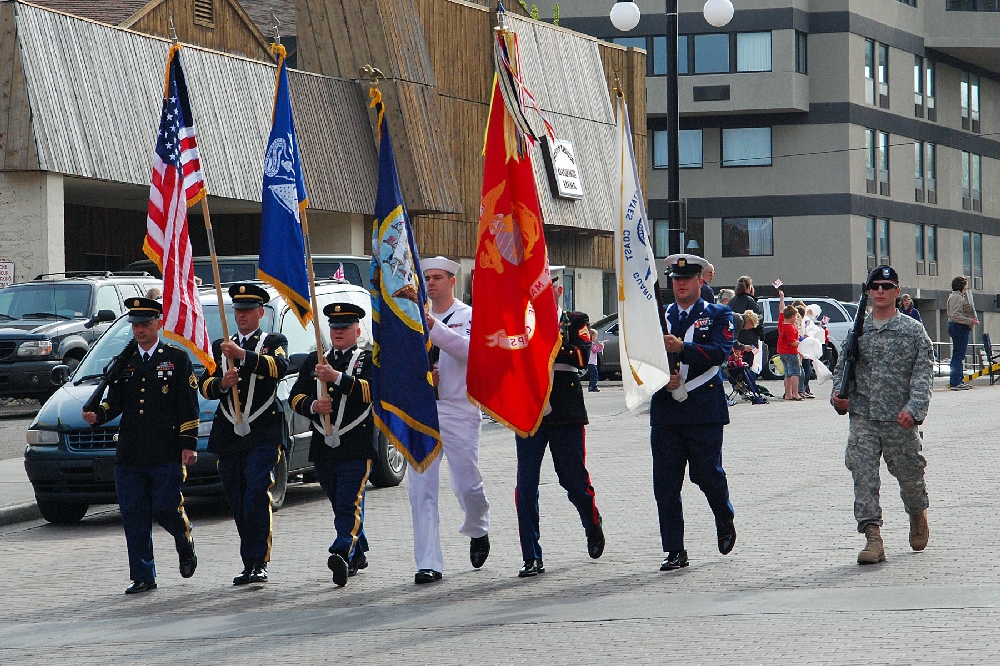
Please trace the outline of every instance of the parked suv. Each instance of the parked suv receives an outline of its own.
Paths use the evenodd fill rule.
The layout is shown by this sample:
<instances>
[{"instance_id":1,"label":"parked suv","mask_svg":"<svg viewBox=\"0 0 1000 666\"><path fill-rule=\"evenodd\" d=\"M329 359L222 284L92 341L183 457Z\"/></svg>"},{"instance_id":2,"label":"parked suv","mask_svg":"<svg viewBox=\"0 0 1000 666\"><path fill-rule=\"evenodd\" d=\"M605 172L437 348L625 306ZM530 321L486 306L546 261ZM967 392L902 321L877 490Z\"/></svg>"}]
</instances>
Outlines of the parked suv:
<instances>
[{"instance_id":1,"label":"parked suv","mask_svg":"<svg viewBox=\"0 0 1000 666\"><path fill-rule=\"evenodd\" d=\"M836 365L842 343L852 330L854 319L842 303L833 299L817 297L793 297L785 296L786 305L801 299L807 307L814 304L821 308L820 318L829 317L826 327L831 343L824 346L823 361L832 371ZM777 342L778 306L780 298L762 298L757 301L763 310L764 343L767 348L764 354L766 361L762 368L762 377L766 379L777 378L776 370L770 362L776 351Z\"/></svg>"},{"instance_id":2,"label":"parked suv","mask_svg":"<svg viewBox=\"0 0 1000 666\"><path fill-rule=\"evenodd\" d=\"M370 272L370 258L363 256L322 254L313 256L314 273L317 280L333 279L342 265L344 273L343 279L352 284L363 287L367 286ZM217 256L221 282L226 283L258 280L258 255ZM214 285L214 275L210 256L193 257L195 275L202 280L203 285ZM140 260L129 265L128 269L146 271L154 275L160 274L154 263L148 260Z\"/></svg>"},{"instance_id":3,"label":"parked suv","mask_svg":"<svg viewBox=\"0 0 1000 666\"><path fill-rule=\"evenodd\" d=\"M59 383L52 375L52 369L61 364L67 365L72 373L91 346L117 317L124 312L123 299L143 295L151 288L161 286L161 282L148 273L69 272L41 275L28 282L10 285L0 290L0 398L38 398L43 401L59 388Z\"/></svg>"},{"instance_id":4,"label":"parked suv","mask_svg":"<svg viewBox=\"0 0 1000 666\"><path fill-rule=\"evenodd\" d=\"M45 403L28 429L25 467L42 515L48 522L73 523L82 518L91 504L118 502L114 482L115 451L118 434L118 418L100 427L91 428L82 419L81 408L90 396L110 359L121 351L133 335L126 317L120 317L109 329L80 364L72 381L65 384ZM287 402L299 369L308 352L315 350L315 334L312 327L303 328L294 314L272 287L265 286L271 296L260 325L264 333L281 332L288 340L289 368L278 389L278 397L285 415L285 453L275 470L275 484L271 491L276 509L282 505L289 477L315 481L313 467L308 460L312 432L309 420L290 409ZM221 493L216 456L205 451L218 403L199 396L200 424L198 444L198 461L188 468L184 489L187 496ZM406 470L405 459L376 428L377 456L369 479L377 487L395 486L401 482ZM319 308L336 301L351 301L371 313L370 295L365 289L339 281L323 281L316 284ZM211 339L222 337L215 289L200 292ZM371 330L369 316L362 319L362 345L370 348ZM230 333L236 331L230 300L226 294L225 301ZM329 347L329 330L320 316L325 345ZM204 369L192 354L196 374L200 375Z\"/></svg>"}]
</instances>

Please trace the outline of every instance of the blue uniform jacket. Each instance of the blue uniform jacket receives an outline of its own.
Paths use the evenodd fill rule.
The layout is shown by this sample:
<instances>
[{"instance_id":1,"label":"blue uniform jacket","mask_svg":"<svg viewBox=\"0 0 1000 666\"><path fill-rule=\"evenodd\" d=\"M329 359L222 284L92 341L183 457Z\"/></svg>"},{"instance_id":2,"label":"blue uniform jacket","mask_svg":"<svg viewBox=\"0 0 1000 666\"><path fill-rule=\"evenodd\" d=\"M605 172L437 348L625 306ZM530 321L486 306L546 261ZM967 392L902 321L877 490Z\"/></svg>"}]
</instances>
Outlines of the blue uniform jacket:
<instances>
[{"instance_id":1,"label":"blue uniform jacket","mask_svg":"<svg viewBox=\"0 0 1000 666\"><path fill-rule=\"evenodd\" d=\"M673 334L684 339L686 330L694 325L693 341L685 343L680 360L689 366L688 379L694 379L714 366L722 366L732 350L735 333L732 312L728 306L709 303L700 298L694 305L683 330L679 330L677 305L672 303L667 309L667 318ZM676 402L667 388L661 389L652 398L650 414L651 426L729 424L728 406L721 376L717 375L707 382L689 392L686 401Z\"/></svg>"}]
</instances>

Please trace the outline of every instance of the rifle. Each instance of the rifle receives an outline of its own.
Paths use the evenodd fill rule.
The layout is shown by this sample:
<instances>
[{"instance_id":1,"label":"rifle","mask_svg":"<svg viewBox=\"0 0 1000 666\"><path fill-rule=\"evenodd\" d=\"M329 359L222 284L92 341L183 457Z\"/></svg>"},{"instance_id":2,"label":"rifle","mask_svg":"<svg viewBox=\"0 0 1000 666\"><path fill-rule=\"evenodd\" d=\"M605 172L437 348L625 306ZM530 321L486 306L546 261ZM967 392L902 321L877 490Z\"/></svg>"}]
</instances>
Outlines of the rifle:
<instances>
[{"instance_id":1,"label":"rifle","mask_svg":"<svg viewBox=\"0 0 1000 666\"><path fill-rule=\"evenodd\" d=\"M83 411L96 412L101 403L105 391L111 382L119 380L124 371L127 363L135 353L138 348L138 342L133 338L123 349L119 354L112 358L105 367L103 376L83 408Z\"/></svg>"},{"instance_id":2,"label":"rifle","mask_svg":"<svg viewBox=\"0 0 1000 666\"><path fill-rule=\"evenodd\" d=\"M866 311L868 300L867 286L863 285L854 327L849 337L844 352L844 362L842 379L838 392L840 398L848 399L852 385L855 383L855 374L859 353L859 345L862 334L866 316Z\"/></svg>"},{"instance_id":3,"label":"rifle","mask_svg":"<svg viewBox=\"0 0 1000 666\"><path fill-rule=\"evenodd\" d=\"M663 334L669 333L660 287L657 279L654 283L654 291L660 324ZM680 374L680 360L677 354L667 352L671 376ZM687 393L685 384L682 377L681 382L678 388L671 391L671 394L677 402L684 402L687 398Z\"/></svg>"}]
</instances>

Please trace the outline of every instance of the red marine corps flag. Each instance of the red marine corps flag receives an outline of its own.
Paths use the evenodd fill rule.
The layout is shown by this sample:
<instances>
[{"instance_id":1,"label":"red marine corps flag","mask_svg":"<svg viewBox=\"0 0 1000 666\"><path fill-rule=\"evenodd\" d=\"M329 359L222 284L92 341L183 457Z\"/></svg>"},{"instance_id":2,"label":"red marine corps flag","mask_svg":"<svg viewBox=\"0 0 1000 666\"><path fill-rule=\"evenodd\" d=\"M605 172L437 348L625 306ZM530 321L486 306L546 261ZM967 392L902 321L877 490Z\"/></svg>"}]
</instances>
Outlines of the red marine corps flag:
<instances>
[{"instance_id":1,"label":"red marine corps flag","mask_svg":"<svg viewBox=\"0 0 1000 666\"><path fill-rule=\"evenodd\" d=\"M535 140L524 121L523 102L532 103L518 73L516 34L502 30L497 33L496 57L497 69L486 136L483 187L473 285L473 308L467 377L469 399L489 415L523 437L534 433L540 425L551 390L552 365L561 341L556 302L549 271L545 239L528 142Z\"/></svg>"}]
</instances>

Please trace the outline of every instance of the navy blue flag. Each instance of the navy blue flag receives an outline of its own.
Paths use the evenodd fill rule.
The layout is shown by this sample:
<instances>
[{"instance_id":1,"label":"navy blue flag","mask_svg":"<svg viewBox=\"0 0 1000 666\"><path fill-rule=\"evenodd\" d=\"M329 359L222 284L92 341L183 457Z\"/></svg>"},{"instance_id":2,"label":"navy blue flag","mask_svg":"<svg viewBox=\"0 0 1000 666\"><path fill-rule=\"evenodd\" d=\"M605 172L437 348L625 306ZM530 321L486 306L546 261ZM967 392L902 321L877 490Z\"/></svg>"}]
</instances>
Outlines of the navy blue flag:
<instances>
[{"instance_id":1,"label":"navy blue flag","mask_svg":"<svg viewBox=\"0 0 1000 666\"><path fill-rule=\"evenodd\" d=\"M262 280L274 286L291 307L304 327L313 317L300 216L308 204L290 101L284 46L272 44L272 49L278 56L278 63L272 124L264 161L262 201L262 224L258 274Z\"/></svg>"},{"instance_id":2,"label":"navy blue flag","mask_svg":"<svg viewBox=\"0 0 1000 666\"><path fill-rule=\"evenodd\" d=\"M402 196L388 126L384 119L378 89L372 88L373 107L378 105L380 134L379 171L373 226L371 288L373 307L373 328L374 346L371 382L375 423L417 472L423 472L441 452L438 416L428 354L429 344L426 311L427 296L415 241Z\"/></svg>"}]
</instances>

